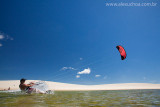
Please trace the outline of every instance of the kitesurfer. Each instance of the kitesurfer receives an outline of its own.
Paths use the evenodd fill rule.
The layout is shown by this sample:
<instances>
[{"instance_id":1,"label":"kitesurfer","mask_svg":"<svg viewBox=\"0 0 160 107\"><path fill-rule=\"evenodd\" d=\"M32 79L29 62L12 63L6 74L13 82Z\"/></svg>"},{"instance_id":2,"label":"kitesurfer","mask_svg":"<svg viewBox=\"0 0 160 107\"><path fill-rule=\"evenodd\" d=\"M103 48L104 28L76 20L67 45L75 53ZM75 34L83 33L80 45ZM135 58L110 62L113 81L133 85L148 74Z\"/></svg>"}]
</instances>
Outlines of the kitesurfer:
<instances>
[{"instance_id":1,"label":"kitesurfer","mask_svg":"<svg viewBox=\"0 0 160 107\"><path fill-rule=\"evenodd\" d=\"M34 85L34 83L32 82L29 84L25 84L26 79L22 78L20 81L20 83L19 88L23 91L27 91L25 92L30 93L34 90L34 89L30 87Z\"/></svg>"},{"instance_id":2,"label":"kitesurfer","mask_svg":"<svg viewBox=\"0 0 160 107\"><path fill-rule=\"evenodd\" d=\"M42 91L39 89L33 86L37 85L37 83L30 82L30 84L25 84L26 79L22 78L20 81L20 83L19 88L23 91L24 91L29 94L34 93L41 93L42 94L51 92L49 91L51 90ZM33 89L33 87L34 87L34 88Z\"/></svg>"}]
</instances>

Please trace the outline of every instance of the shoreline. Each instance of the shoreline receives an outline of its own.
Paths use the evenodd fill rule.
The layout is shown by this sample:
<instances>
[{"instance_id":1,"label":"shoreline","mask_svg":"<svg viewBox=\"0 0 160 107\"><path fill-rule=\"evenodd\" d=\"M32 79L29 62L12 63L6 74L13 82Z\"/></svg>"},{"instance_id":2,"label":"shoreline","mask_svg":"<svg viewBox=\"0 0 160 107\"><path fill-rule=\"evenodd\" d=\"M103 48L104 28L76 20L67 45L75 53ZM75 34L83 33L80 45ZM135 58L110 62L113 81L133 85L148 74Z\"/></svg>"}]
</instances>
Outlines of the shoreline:
<instances>
[{"instance_id":1,"label":"shoreline","mask_svg":"<svg viewBox=\"0 0 160 107\"><path fill-rule=\"evenodd\" d=\"M143 83L127 83L111 84L94 85L84 85L72 84L56 82L47 81L43 81L48 85L49 89L49 90L60 91L97 91L114 90L139 90L156 89L160 89L160 84ZM3 81L0 81L0 91L7 90L19 90L19 80L7 80ZM41 80L26 80L26 84L32 81L32 82L36 82Z\"/></svg>"}]
</instances>

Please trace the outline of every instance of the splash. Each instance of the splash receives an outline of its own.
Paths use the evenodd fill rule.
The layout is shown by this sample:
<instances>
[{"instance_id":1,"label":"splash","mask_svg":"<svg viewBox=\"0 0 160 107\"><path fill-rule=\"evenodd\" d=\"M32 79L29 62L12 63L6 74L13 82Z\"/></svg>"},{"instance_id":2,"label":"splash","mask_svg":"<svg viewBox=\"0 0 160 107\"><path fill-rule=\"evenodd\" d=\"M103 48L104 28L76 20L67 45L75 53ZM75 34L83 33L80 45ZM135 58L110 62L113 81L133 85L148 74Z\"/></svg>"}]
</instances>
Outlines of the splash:
<instances>
[{"instance_id":1,"label":"splash","mask_svg":"<svg viewBox=\"0 0 160 107\"><path fill-rule=\"evenodd\" d=\"M35 89L35 93L42 93L49 94L53 94L53 91L49 90L48 86L45 82L41 81L39 81L35 83L36 84L31 87L31 88Z\"/></svg>"}]
</instances>

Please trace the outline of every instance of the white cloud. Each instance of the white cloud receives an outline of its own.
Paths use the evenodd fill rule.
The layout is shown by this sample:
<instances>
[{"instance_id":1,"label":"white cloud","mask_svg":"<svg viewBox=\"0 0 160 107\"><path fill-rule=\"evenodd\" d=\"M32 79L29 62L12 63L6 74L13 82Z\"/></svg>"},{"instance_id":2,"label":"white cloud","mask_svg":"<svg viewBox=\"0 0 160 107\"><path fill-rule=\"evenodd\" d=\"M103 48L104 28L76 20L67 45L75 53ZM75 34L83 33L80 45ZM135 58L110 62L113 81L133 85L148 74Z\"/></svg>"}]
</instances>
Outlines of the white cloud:
<instances>
[{"instance_id":1,"label":"white cloud","mask_svg":"<svg viewBox=\"0 0 160 107\"><path fill-rule=\"evenodd\" d=\"M106 77L105 75L103 79L107 79L107 75Z\"/></svg>"},{"instance_id":2,"label":"white cloud","mask_svg":"<svg viewBox=\"0 0 160 107\"><path fill-rule=\"evenodd\" d=\"M61 70L77 70L75 68L69 67L65 67L61 68Z\"/></svg>"},{"instance_id":3,"label":"white cloud","mask_svg":"<svg viewBox=\"0 0 160 107\"><path fill-rule=\"evenodd\" d=\"M4 39L4 35L0 34L0 40Z\"/></svg>"},{"instance_id":4,"label":"white cloud","mask_svg":"<svg viewBox=\"0 0 160 107\"><path fill-rule=\"evenodd\" d=\"M159 82L155 80L153 80L149 82L153 83L157 83Z\"/></svg>"},{"instance_id":5,"label":"white cloud","mask_svg":"<svg viewBox=\"0 0 160 107\"><path fill-rule=\"evenodd\" d=\"M76 78L80 78L80 75L76 75Z\"/></svg>"},{"instance_id":6,"label":"white cloud","mask_svg":"<svg viewBox=\"0 0 160 107\"><path fill-rule=\"evenodd\" d=\"M146 80L146 77L143 77L144 80Z\"/></svg>"},{"instance_id":7,"label":"white cloud","mask_svg":"<svg viewBox=\"0 0 160 107\"><path fill-rule=\"evenodd\" d=\"M13 38L8 35L1 32L0 33L0 40L15 40Z\"/></svg>"},{"instance_id":8,"label":"white cloud","mask_svg":"<svg viewBox=\"0 0 160 107\"><path fill-rule=\"evenodd\" d=\"M6 39L13 40L15 40L13 38L7 35L6 34Z\"/></svg>"},{"instance_id":9,"label":"white cloud","mask_svg":"<svg viewBox=\"0 0 160 107\"><path fill-rule=\"evenodd\" d=\"M79 74L90 74L91 70L89 67L88 69L84 69L83 71L76 73Z\"/></svg>"},{"instance_id":10,"label":"white cloud","mask_svg":"<svg viewBox=\"0 0 160 107\"><path fill-rule=\"evenodd\" d=\"M83 58L80 58L80 60L83 60Z\"/></svg>"},{"instance_id":11,"label":"white cloud","mask_svg":"<svg viewBox=\"0 0 160 107\"><path fill-rule=\"evenodd\" d=\"M13 40L13 38L1 32L0 33L0 40L2 41ZM2 47L3 46L0 42L0 47Z\"/></svg>"},{"instance_id":12,"label":"white cloud","mask_svg":"<svg viewBox=\"0 0 160 107\"><path fill-rule=\"evenodd\" d=\"M102 75L95 75L95 77L100 77Z\"/></svg>"}]
</instances>

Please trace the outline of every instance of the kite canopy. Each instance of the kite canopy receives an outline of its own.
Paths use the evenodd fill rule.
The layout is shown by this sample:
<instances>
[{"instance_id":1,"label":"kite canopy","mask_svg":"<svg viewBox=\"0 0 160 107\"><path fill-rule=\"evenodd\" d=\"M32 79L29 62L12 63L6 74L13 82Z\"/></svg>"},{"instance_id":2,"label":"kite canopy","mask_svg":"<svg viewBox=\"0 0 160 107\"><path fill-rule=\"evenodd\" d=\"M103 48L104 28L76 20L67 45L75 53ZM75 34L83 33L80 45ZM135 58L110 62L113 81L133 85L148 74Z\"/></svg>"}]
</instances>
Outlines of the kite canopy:
<instances>
[{"instance_id":1,"label":"kite canopy","mask_svg":"<svg viewBox=\"0 0 160 107\"><path fill-rule=\"evenodd\" d=\"M126 54L125 50L122 46L118 45L120 46L116 46L116 47L120 53L122 61L123 60L126 58Z\"/></svg>"}]
</instances>

